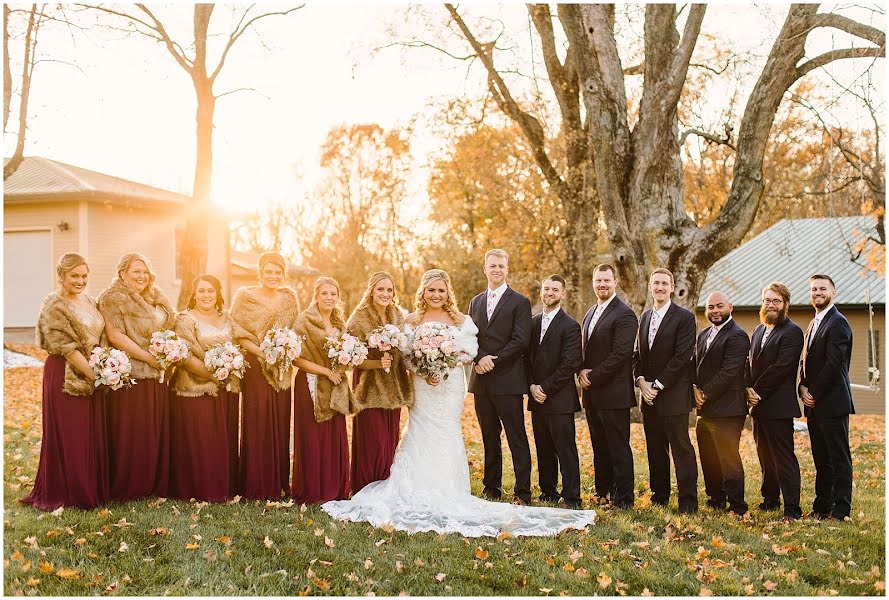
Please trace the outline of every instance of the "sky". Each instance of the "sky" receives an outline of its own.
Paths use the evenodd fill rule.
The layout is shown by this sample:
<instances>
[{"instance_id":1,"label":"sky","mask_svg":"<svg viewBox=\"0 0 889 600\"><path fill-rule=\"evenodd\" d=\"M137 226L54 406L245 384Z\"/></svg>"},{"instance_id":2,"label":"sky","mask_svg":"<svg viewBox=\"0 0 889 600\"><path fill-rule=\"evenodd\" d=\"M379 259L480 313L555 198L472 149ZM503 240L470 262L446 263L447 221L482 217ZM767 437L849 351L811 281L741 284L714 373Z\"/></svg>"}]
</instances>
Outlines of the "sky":
<instances>
[{"instance_id":1,"label":"sky","mask_svg":"<svg viewBox=\"0 0 889 600\"><path fill-rule=\"evenodd\" d=\"M485 87L482 70L429 49L377 48L402 39L432 40L460 52L469 52L459 39L441 35L447 14L441 5L425 5L406 13L404 4L312 2L287 16L266 18L234 46L214 90L218 94L238 88L253 88L219 98L215 117L213 202L229 210L247 210L275 201L306 202L320 177L319 150L328 131L336 125L373 122L389 127L418 123L412 151L419 168L411 189L419 200L424 196L425 166L440 144L426 125L433 111L447 98L480 95ZM160 44L146 39L95 28L79 31L53 23L39 34L39 63L33 81L26 155L37 155L188 194L191 190L194 164L194 92L189 78ZM785 6L736 3L710 6L703 27L734 47L763 58L780 26ZM473 13L495 16L508 31L516 32L513 53L502 56L527 68L536 41L527 34L528 16L522 3L472 5ZM156 10L175 39L190 40L191 6L163 6ZM219 5L214 14L210 32L229 32L239 7ZM810 55L845 44L846 38L823 31L812 38ZM847 61L831 68L840 80L859 70ZM851 124L867 125L866 119L852 107L841 110ZM277 10L290 4L260 3L262 10ZM77 23L92 24L96 18L76 14ZM15 143L8 135L3 142L7 157ZM217 56L222 35L214 38L211 56ZM870 20L870 12L850 15ZM878 82L882 88L883 70L878 68ZM14 60L20 50L12 48Z\"/></svg>"}]
</instances>

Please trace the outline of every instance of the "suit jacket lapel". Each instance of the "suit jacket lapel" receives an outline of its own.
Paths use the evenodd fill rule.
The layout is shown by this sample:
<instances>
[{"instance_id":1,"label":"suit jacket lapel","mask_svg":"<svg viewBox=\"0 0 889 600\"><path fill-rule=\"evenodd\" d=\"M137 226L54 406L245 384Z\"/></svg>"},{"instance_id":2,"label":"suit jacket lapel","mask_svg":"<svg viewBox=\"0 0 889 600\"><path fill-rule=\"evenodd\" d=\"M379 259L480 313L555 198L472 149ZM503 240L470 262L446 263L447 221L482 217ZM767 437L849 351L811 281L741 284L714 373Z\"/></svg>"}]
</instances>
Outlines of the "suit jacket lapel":
<instances>
[{"instance_id":1,"label":"suit jacket lapel","mask_svg":"<svg viewBox=\"0 0 889 600\"><path fill-rule=\"evenodd\" d=\"M540 332L542 328L542 313L534 317L532 323L532 332L531 343L532 347L537 348L541 344L540 337ZM541 317L538 319L537 317Z\"/></svg>"},{"instance_id":2,"label":"suit jacket lapel","mask_svg":"<svg viewBox=\"0 0 889 600\"><path fill-rule=\"evenodd\" d=\"M490 319L488 321L488 325L494 321L506 302L513 292L511 287L507 287L500 299L499 299ZM487 314L486 305L485 306L485 314Z\"/></svg>"},{"instance_id":3,"label":"suit jacket lapel","mask_svg":"<svg viewBox=\"0 0 889 600\"><path fill-rule=\"evenodd\" d=\"M761 340L765 332L765 325L759 325L754 332L751 341L751 367L754 359L758 358L762 350ZM777 327L774 327L766 343L767 343L777 334Z\"/></svg>"},{"instance_id":4,"label":"suit jacket lapel","mask_svg":"<svg viewBox=\"0 0 889 600\"><path fill-rule=\"evenodd\" d=\"M582 320L582 334L581 338L582 346L582 356L585 360L586 355L586 351L588 340L587 331L593 314L595 310L595 305L590 308L584 316Z\"/></svg>"},{"instance_id":5,"label":"suit jacket lapel","mask_svg":"<svg viewBox=\"0 0 889 600\"><path fill-rule=\"evenodd\" d=\"M486 306L488 289L479 296L475 311L478 313L478 327L480 331L485 330L487 327L488 323Z\"/></svg>"},{"instance_id":6,"label":"suit jacket lapel","mask_svg":"<svg viewBox=\"0 0 889 600\"><path fill-rule=\"evenodd\" d=\"M640 354L642 351L642 347L644 347L644 352L648 353L650 350L648 340L652 309L647 310L649 311L644 312L640 321L640 328L641 328L639 337L640 345Z\"/></svg>"},{"instance_id":7,"label":"suit jacket lapel","mask_svg":"<svg viewBox=\"0 0 889 600\"><path fill-rule=\"evenodd\" d=\"M545 334L542 340L540 340L540 346L544 343L552 330L562 317L564 311L560 309L550 322ZM538 327L537 332L538 340L540 335L540 331L542 328L542 315L541 318L540 327Z\"/></svg>"}]
</instances>

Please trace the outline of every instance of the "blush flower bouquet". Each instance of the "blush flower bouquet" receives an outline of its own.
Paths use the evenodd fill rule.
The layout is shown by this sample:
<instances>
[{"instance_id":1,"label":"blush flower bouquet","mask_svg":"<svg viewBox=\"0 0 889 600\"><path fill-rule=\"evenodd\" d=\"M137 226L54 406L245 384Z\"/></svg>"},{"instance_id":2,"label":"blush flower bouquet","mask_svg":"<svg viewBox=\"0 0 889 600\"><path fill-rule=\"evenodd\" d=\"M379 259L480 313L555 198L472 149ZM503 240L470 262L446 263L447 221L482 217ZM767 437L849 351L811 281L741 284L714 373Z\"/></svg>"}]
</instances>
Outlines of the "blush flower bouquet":
<instances>
[{"instance_id":1,"label":"blush flower bouquet","mask_svg":"<svg viewBox=\"0 0 889 600\"><path fill-rule=\"evenodd\" d=\"M92 351L88 360L96 375L95 382L95 387L106 386L112 390L116 390L134 385L137 381L130 375L132 367L130 360L126 353L118 349L96 346Z\"/></svg>"},{"instance_id":2,"label":"blush flower bouquet","mask_svg":"<svg viewBox=\"0 0 889 600\"><path fill-rule=\"evenodd\" d=\"M171 367L186 360L189 354L188 346L173 330L154 331L150 341L148 351L160 364L161 368L160 383L164 382L166 370Z\"/></svg>"}]
</instances>

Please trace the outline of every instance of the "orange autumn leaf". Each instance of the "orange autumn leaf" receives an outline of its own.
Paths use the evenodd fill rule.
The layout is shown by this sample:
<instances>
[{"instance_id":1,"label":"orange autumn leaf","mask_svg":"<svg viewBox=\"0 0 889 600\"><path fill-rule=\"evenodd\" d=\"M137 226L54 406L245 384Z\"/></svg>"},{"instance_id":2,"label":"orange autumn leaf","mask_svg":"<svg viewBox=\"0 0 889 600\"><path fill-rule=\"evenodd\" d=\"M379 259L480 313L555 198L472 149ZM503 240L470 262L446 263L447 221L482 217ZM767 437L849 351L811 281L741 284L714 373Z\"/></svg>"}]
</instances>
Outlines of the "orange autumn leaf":
<instances>
[{"instance_id":1,"label":"orange autumn leaf","mask_svg":"<svg viewBox=\"0 0 889 600\"><path fill-rule=\"evenodd\" d=\"M79 571L73 569L67 568L62 568L56 571L56 575L61 578L70 580L75 579L79 579L81 575Z\"/></svg>"},{"instance_id":2,"label":"orange autumn leaf","mask_svg":"<svg viewBox=\"0 0 889 600\"><path fill-rule=\"evenodd\" d=\"M599 584L600 589L605 589L609 587L612 583L612 579L609 575L604 572L600 572L596 579Z\"/></svg>"},{"instance_id":3,"label":"orange autumn leaf","mask_svg":"<svg viewBox=\"0 0 889 600\"><path fill-rule=\"evenodd\" d=\"M482 549L480 546L476 548L475 553L474 553L476 558L480 560L484 560L488 558L489 554L489 551Z\"/></svg>"}]
</instances>

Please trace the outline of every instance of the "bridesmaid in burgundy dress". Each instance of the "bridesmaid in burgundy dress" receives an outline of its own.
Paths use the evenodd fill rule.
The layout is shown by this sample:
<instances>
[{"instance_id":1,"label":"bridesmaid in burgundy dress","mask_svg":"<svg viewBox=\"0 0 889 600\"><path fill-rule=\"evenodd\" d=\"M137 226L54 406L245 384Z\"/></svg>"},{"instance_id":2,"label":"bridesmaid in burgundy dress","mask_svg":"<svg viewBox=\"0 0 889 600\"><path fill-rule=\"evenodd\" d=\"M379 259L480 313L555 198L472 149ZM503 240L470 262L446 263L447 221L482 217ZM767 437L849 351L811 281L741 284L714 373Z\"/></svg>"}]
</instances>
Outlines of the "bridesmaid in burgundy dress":
<instances>
[{"instance_id":1,"label":"bridesmaid in burgundy dress","mask_svg":"<svg viewBox=\"0 0 889 600\"><path fill-rule=\"evenodd\" d=\"M90 269L82 256L68 252L60 258L56 269L61 285L60 291L49 294L42 304L37 327L37 345L49 353L44 366L42 411L42 439L40 460L33 490L22 502L47 511L63 507L93 508L105 502L109 498L107 453L105 432L104 395L94 389L95 374L88 361L93 348L99 345L105 322L93 299L84 294Z\"/></svg>"},{"instance_id":2,"label":"bridesmaid in burgundy dress","mask_svg":"<svg viewBox=\"0 0 889 600\"><path fill-rule=\"evenodd\" d=\"M337 335L345 331L345 321L340 301L340 287L333 278L321 277L315 281L312 304L297 318L296 331L305 337L302 354L297 360L298 372L295 385L293 496L296 503L315 504L337 499L347 499L350 494L349 458L345 416L352 408L353 396L348 381L342 372L331 370L324 346L326 337Z\"/></svg>"},{"instance_id":3,"label":"bridesmaid in burgundy dress","mask_svg":"<svg viewBox=\"0 0 889 600\"><path fill-rule=\"evenodd\" d=\"M237 475L237 409L238 389L228 390L215 379L204 363L204 354L214 346L233 341L233 331L229 314L222 309L224 301L219 280L211 275L203 274L195 279L187 310L176 316L175 331L188 345L190 356L178 370L172 385L175 395L171 401L171 469L170 492L172 497L184 500L193 499L220 503L228 498L235 486L232 477Z\"/></svg>"},{"instance_id":4,"label":"bridesmaid in burgundy dress","mask_svg":"<svg viewBox=\"0 0 889 600\"><path fill-rule=\"evenodd\" d=\"M401 354L396 350L384 353L377 349L369 349L368 358L352 372L357 413L353 419L352 436L351 487L354 494L369 483L388 478L400 434L401 406L413 406L414 396L409 374L404 365ZM398 305L392 276L384 271L372 274L362 298L347 324L348 332L366 342L370 333L386 324L403 328L404 316Z\"/></svg>"},{"instance_id":5,"label":"bridesmaid in burgundy dress","mask_svg":"<svg viewBox=\"0 0 889 600\"><path fill-rule=\"evenodd\" d=\"M105 319L105 332L111 344L129 355L132 365L132 375L138 382L132 387L109 392L106 401L110 474L111 500L126 501L151 496L167 497L169 481L169 396L167 383L162 383L160 365L148 351L152 334L157 331L172 329L176 313L165 294L155 285L156 277L147 258L136 252L123 255L118 265L117 276L98 299L99 308Z\"/></svg>"},{"instance_id":6,"label":"bridesmaid in burgundy dress","mask_svg":"<svg viewBox=\"0 0 889 600\"><path fill-rule=\"evenodd\" d=\"M242 386L242 406L240 455L239 493L246 498L276 500L290 493L290 434L292 373L280 380L276 368L265 363L259 347L268 330L283 327L292 328L299 311L299 302L295 291L285 285L286 264L284 258L277 252L265 252L259 258L259 275L261 286L240 287L233 300L231 311L235 339L244 352L249 364Z\"/></svg>"}]
</instances>

